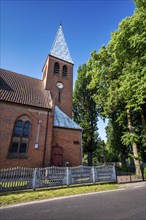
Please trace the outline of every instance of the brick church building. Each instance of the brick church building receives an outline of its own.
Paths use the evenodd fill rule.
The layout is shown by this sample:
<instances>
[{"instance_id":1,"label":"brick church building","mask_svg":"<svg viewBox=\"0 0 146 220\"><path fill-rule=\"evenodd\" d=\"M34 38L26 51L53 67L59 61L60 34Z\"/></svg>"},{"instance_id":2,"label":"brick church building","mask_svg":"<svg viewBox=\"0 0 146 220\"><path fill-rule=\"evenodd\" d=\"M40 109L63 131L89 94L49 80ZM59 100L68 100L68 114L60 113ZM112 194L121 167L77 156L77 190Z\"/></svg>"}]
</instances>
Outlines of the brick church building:
<instances>
[{"instance_id":1,"label":"brick church building","mask_svg":"<svg viewBox=\"0 0 146 220\"><path fill-rule=\"evenodd\" d=\"M72 119L72 104L73 82L73 62L65 40L61 25L60 25L50 52L46 60L42 70L42 80L13 72L8 70L0 69L0 88L1 92L0 107L0 168L25 167L63 166L77 166L82 164L82 128L75 123Z\"/></svg>"}]
</instances>

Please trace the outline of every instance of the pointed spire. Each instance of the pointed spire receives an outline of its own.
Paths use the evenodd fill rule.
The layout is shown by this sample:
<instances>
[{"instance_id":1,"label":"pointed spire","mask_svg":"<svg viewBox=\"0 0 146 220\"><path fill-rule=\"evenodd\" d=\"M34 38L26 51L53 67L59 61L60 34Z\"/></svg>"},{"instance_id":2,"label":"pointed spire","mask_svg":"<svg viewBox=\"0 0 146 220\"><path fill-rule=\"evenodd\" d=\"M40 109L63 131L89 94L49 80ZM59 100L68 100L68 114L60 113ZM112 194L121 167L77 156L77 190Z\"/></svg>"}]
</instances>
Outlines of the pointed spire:
<instances>
[{"instance_id":1,"label":"pointed spire","mask_svg":"<svg viewBox=\"0 0 146 220\"><path fill-rule=\"evenodd\" d=\"M65 40L64 35L62 29L62 25L60 20L60 23L59 28L57 33L53 44L51 49L50 54L51 55L53 56L69 62L72 63L73 63L73 61L70 54L67 44Z\"/></svg>"}]
</instances>

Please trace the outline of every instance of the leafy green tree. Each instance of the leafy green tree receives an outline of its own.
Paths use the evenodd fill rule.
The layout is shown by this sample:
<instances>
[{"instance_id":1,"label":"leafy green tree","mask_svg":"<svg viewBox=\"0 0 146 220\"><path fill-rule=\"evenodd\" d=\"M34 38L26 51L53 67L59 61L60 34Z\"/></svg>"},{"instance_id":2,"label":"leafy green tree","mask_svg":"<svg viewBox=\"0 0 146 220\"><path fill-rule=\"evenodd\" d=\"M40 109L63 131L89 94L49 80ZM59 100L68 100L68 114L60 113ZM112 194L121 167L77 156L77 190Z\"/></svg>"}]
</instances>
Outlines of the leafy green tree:
<instances>
[{"instance_id":1,"label":"leafy green tree","mask_svg":"<svg viewBox=\"0 0 146 220\"><path fill-rule=\"evenodd\" d=\"M134 0L134 2L139 10L145 10L146 8L146 1L144 0Z\"/></svg>"},{"instance_id":2,"label":"leafy green tree","mask_svg":"<svg viewBox=\"0 0 146 220\"><path fill-rule=\"evenodd\" d=\"M86 64L84 64L78 68L78 76L75 85L73 96L73 117L74 119L83 129L82 141L83 151L84 154L87 154L88 160L88 165L92 165L93 153L97 148L98 144L98 137L97 126L98 114L95 102L92 97L94 93L94 90L89 90L88 86L91 80L91 77L86 75L88 68Z\"/></svg>"},{"instance_id":3,"label":"leafy green tree","mask_svg":"<svg viewBox=\"0 0 146 220\"><path fill-rule=\"evenodd\" d=\"M98 138L98 146L96 150L94 151L92 156L93 158L93 162L94 166L96 163L96 165L101 164L106 164L107 162L107 153L106 144L104 140L101 140L101 138Z\"/></svg>"},{"instance_id":4,"label":"leafy green tree","mask_svg":"<svg viewBox=\"0 0 146 220\"><path fill-rule=\"evenodd\" d=\"M140 165L138 151L138 144L140 141L139 133L138 124L135 124L133 120L133 113L136 112L136 114L141 114L141 124L143 132L141 132L140 136L142 136L143 140L145 139L146 123L145 124L146 119L144 114L145 110L146 92L146 15L143 4L138 1L135 2L139 4L139 8L134 12L133 16L125 18L120 24L118 30L112 34L112 38L106 47L104 45L97 54L96 51L92 51L91 58L88 63L89 68L88 75L90 75L92 79L90 84L90 88L96 90L94 96L99 112L101 116L106 117L114 121L114 120L122 127L124 132L121 138L122 143L127 146L132 145L133 152L133 156L137 174L140 174ZM116 116L116 120L112 118L113 112L114 112ZM127 117L127 121L125 124L125 117Z\"/></svg>"},{"instance_id":5,"label":"leafy green tree","mask_svg":"<svg viewBox=\"0 0 146 220\"><path fill-rule=\"evenodd\" d=\"M107 148L114 157L112 156L113 160L114 158L113 162L116 162L121 161L122 165L125 166L126 162L127 157L128 159L129 148L125 145L122 143L121 138L124 131L124 128L120 125L117 123L115 118L112 118L112 120L110 119L106 128L107 138ZM109 161L112 159L108 158Z\"/></svg>"},{"instance_id":6,"label":"leafy green tree","mask_svg":"<svg viewBox=\"0 0 146 220\"><path fill-rule=\"evenodd\" d=\"M144 105L146 96L146 67L145 63L146 59L146 18L146 14L141 10L136 10L133 16L129 18L124 19L121 23L117 32L113 35L112 39L113 43L111 43L114 48L115 57L115 61L120 63L122 59L123 64L122 73L119 78L120 80L120 85L118 91L124 101L125 105L125 109L127 114L128 132L125 133L122 138L123 139L123 143L128 145L132 143L134 157L134 161L137 169L137 174L140 173L139 164L139 158L137 145L139 141L139 136L136 131L136 127L134 127L134 122L132 119L132 115L133 111L142 112L142 106Z\"/></svg>"}]
</instances>

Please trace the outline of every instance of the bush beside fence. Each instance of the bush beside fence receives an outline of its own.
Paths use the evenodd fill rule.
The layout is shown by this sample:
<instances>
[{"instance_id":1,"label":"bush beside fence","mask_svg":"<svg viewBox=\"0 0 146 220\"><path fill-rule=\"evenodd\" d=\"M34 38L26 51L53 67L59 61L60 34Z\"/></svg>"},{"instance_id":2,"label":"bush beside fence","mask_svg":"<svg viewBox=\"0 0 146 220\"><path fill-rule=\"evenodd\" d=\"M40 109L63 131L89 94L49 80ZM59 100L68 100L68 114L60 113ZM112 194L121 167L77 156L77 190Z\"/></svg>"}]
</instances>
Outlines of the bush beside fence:
<instances>
[{"instance_id":1,"label":"bush beside fence","mask_svg":"<svg viewBox=\"0 0 146 220\"><path fill-rule=\"evenodd\" d=\"M38 188L52 187L57 186L66 186L80 184L92 183L105 182L116 182L116 175L115 166L113 165L110 165L106 166L95 166L91 167L87 166L71 167L57 167L35 168L21 168L19 167L11 169L6 169L0 170L0 191L18 190L23 189L32 189L34 190Z\"/></svg>"}]
</instances>

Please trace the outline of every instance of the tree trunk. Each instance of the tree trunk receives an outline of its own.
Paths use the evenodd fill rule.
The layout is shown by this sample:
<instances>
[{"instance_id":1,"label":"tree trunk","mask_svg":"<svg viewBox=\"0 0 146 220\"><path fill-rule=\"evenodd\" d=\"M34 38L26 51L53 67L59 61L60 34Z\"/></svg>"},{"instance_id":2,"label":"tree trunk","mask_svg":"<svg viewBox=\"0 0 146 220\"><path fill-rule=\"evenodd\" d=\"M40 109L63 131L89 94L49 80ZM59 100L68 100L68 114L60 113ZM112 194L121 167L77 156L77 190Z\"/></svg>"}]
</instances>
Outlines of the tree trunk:
<instances>
[{"instance_id":1,"label":"tree trunk","mask_svg":"<svg viewBox=\"0 0 146 220\"><path fill-rule=\"evenodd\" d=\"M92 166L93 165L92 160L92 152L88 151L88 166Z\"/></svg>"},{"instance_id":2,"label":"tree trunk","mask_svg":"<svg viewBox=\"0 0 146 220\"><path fill-rule=\"evenodd\" d=\"M141 176L142 176L140 164L138 153L137 145L136 143L132 143L132 146L134 158L134 162L136 171L136 175ZM131 113L129 108L127 111L127 116L128 124L129 132L132 134L134 134L134 131L132 126Z\"/></svg>"},{"instance_id":3,"label":"tree trunk","mask_svg":"<svg viewBox=\"0 0 146 220\"><path fill-rule=\"evenodd\" d=\"M127 163L126 162L125 150L122 150L122 152L120 156L122 164L122 166L126 166Z\"/></svg>"}]
</instances>

